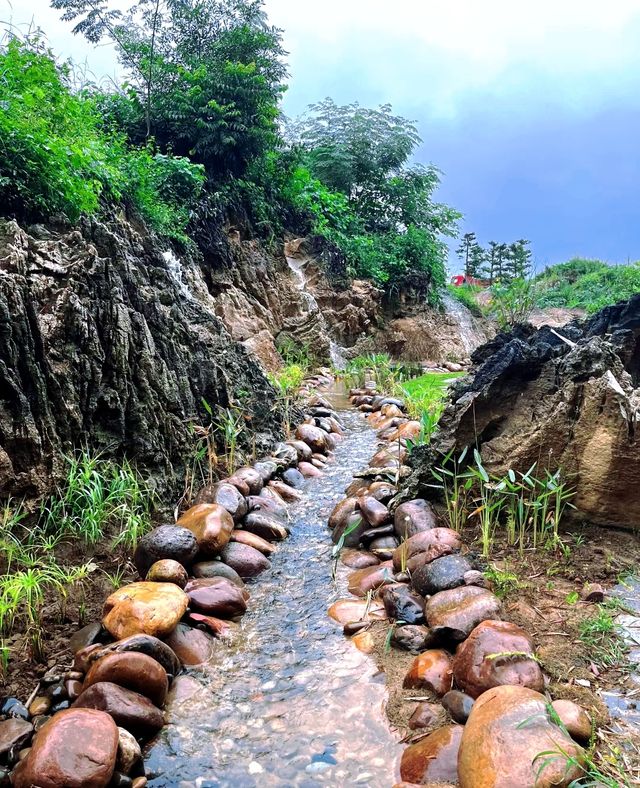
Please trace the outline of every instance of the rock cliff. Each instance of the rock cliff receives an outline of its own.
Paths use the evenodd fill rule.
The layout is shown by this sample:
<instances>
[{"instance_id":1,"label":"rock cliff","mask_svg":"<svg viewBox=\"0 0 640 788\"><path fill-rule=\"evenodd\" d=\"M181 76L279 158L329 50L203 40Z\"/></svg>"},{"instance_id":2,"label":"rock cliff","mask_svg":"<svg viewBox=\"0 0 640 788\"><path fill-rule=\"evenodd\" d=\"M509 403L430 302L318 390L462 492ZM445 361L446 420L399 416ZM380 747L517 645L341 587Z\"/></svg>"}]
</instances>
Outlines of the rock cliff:
<instances>
[{"instance_id":1,"label":"rock cliff","mask_svg":"<svg viewBox=\"0 0 640 788\"><path fill-rule=\"evenodd\" d=\"M488 470L502 475L510 468L525 471L535 462L552 470L562 467L576 488L574 503L580 516L600 524L636 528L640 525L640 500L635 489L640 473L640 294L627 301L606 308L589 319L559 328L519 326L510 334L500 334L473 354L474 373L455 387L433 446L418 451L413 487L423 488L430 480L429 466L436 454L477 444Z\"/></svg>"}]
</instances>

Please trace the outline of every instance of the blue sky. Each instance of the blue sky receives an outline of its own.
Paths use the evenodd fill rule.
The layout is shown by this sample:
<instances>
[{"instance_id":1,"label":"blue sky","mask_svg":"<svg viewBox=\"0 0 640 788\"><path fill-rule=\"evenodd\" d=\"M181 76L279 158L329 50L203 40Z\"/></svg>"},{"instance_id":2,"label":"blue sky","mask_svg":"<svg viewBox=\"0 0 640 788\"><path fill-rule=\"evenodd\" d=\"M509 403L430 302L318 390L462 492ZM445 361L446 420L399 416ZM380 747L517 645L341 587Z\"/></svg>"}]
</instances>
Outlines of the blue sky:
<instances>
[{"instance_id":1,"label":"blue sky","mask_svg":"<svg viewBox=\"0 0 640 788\"><path fill-rule=\"evenodd\" d=\"M396 112L416 121L424 141L416 156L419 161L435 163L444 173L439 197L465 213L461 231L474 230L482 241L530 238L539 267L580 254L617 262L640 258L640 46L640 0L610 0L609 4L590 0L395 0L265 0L270 19L283 29L292 78L283 109L294 116L311 103L329 95L342 104L356 100L368 105L390 102ZM10 11L6 0L0 0L0 18L20 23L32 18L44 29L57 52L86 62L97 75L114 73L113 52L109 47L93 48L71 34L44 0L23 0Z\"/></svg>"}]
</instances>

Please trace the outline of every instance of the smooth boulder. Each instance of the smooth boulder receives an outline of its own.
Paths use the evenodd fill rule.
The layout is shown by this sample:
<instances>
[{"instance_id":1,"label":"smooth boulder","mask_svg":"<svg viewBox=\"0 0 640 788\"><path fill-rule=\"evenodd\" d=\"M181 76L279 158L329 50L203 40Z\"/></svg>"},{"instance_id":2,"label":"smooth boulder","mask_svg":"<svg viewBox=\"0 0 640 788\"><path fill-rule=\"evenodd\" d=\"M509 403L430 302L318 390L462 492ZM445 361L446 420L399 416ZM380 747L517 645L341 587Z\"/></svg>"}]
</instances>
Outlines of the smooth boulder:
<instances>
[{"instance_id":1,"label":"smooth boulder","mask_svg":"<svg viewBox=\"0 0 640 788\"><path fill-rule=\"evenodd\" d=\"M217 555L228 542L234 527L234 519L225 508L218 504L199 504L190 508L176 521L179 526L186 528L192 532L196 539L200 555L205 558Z\"/></svg>"},{"instance_id":2,"label":"smooth boulder","mask_svg":"<svg viewBox=\"0 0 640 788\"><path fill-rule=\"evenodd\" d=\"M464 585L464 576L466 572L473 568L468 560L460 555L454 554L444 556L422 566L412 575L412 584L415 590L424 597L459 586Z\"/></svg>"},{"instance_id":3,"label":"smooth boulder","mask_svg":"<svg viewBox=\"0 0 640 788\"><path fill-rule=\"evenodd\" d=\"M405 749L401 757L400 772L403 781L422 785L430 783L455 783L458 777L457 772L458 755L464 728L460 725L449 725L438 729Z\"/></svg>"},{"instance_id":4,"label":"smooth boulder","mask_svg":"<svg viewBox=\"0 0 640 788\"><path fill-rule=\"evenodd\" d=\"M394 552L392 558L396 571L403 571L407 568L410 561L424 553L428 554L427 558L416 565L416 568L423 563L427 563L445 555L455 552L461 548L462 544L459 534L452 529L437 527L414 535L401 543Z\"/></svg>"},{"instance_id":5,"label":"smooth boulder","mask_svg":"<svg viewBox=\"0 0 640 788\"><path fill-rule=\"evenodd\" d=\"M168 680L166 671L154 658L138 652L112 652L93 662L85 677L82 689L85 690L92 685L102 682L110 682L126 688L145 696L157 706L162 706L165 701L168 689Z\"/></svg>"},{"instance_id":6,"label":"smooth boulder","mask_svg":"<svg viewBox=\"0 0 640 788\"><path fill-rule=\"evenodd\" d=\"M422 653L416 657L403 681L403 689L424 689L429 690L438 696L444 696L452 687L453 677L452 673L451 658L447 652L441 649L432 649Z\"/></svg>"},{"instance_id":7,"label":"smooth boulder","mask_svg":"<svg viewBox=\"0 0 640 788\"><path fill-rule=\"evenodd\" d=\"M457 642L464 640L478 624L485 620L497 618L503 608L500 601L494 594L487 590L476 586L460 586L455 588L436 593L427 600L425 607L425 613L428 625L432 628L442 632L443 636Z\"/></svg>"},{"instance_id":8,"label":"smooth boulder","mask_svg":"<svg viewBox=\"0 0 640 788\"><path fill-rule=\"evenodd\" d=\"M175 629L167 639L167 643L175 653L182 664L188 666L198 665L209 662L214 655L215 641L211 636L199 629L193 628L181 623Z\"/></svg>"},{"instance_id":9,"label":"smooth boulder","mask_svg":"<svg viewBox=\"0 0 640 788\"><path fill-rule=\"evenodd\" d=\"M176 655L166 643L153 636L145 634L136 634L100 647L91 651L86 657L87 671L94 662L111 653L122 653L135 652L147 655L152 658L161 665L169 676L174 676L180 671L180 663Z\"/></svg>"},{"instance_id":10,"label":"smooth boulder","mask_svg":"<svg viewBox=\"0 0 640 788\"><path fill-rule=\"evenodd\" d=\"M242 579L252 578L271 568L271 563L261 552L249 546L236 542L231 542L225 546L221 554L222 560L227 564L233 568Z\"/></svg>"},{"instance_id":11,"label":"smooth boulder","mask_svg":"<svg viewBox=\"0 0 640 788\"><path fill-rule=\"evenodd\" d=\"M141 538L135 550L133 560L137 570L141 577L146 577L148 571L152 564L161 559L173 559L188 568L193 561L198 550L198 544L191 530L174 525L165 525L154 529Z\"/></svg>"},{"instance_id":12,"label":"smooth boulder","mask_svg":"<svg viewBox=\"0 0 640 788\"><path fill-rule=\"evenodd\" d=\"M424 599L411 590L408 586L397 584L384 589L382 593L382 598L385 609L389 618L397 621L401 621L412 626L425 623Z\"/></svg>"},{"instance_id":13,"label":"smooth boulder","mask_svg":"<svg viewBox=\"0 0 640 788\"><path fill-rule=\"evenodd\" d=\"M168 582L173 583L183 589L188 579L188 575L184 566L178 562L172 559L162 559L152 564L145 578L148 582Z\"/></svg>"},{"instance_id":14,"label":"smooth boulder","mask_svg":"<svg viewBox=\"0 0 640 788\"><path fill-rule=\"evenodd\" d=\"M393 570L390 562L383 562L378 565L357 570L351 573L348 578L348 591L356 596L366 597L368 593L377 589L393 580Z\"/></svg>"},{"instance_id":15,"label":"smooth boulder","mask_svg":"<svg viewBox=\"0 0 640 788\"><path fill-rule=\"evenodd\" d=\"M271 513L264 511L259 511L253 510L244 519L242 525L242 529L254 534L268 541L281 541L287 538L289 530L282 519Z\"/></svg>"},{"instance_id":16,"label":"smooth boulder","mask_svg":"<svg viewBox=\"0 0 640 788\"><path fill-rule=\"evenodd\" d=\"M401 539L407 539L416 534L437 527L437 518L432 506L428 501L421 499L415 499L401 504L396 509L394 515L394 528L397 536Z\"/></svg>"},{"instance_id":17,"label":"smooth boulder","mask_svg":"<svg viewBox=\"0 0 640 788\"><path fill-rule=\"evenodd\" d=\"M226 509L236 522L242 519L247 512L247 503L245 498L235 485L231 484L227 481L222 481L214 484L208 485L202 488L195 499L195 504L217 504Z\"/></svg>"},{"instance_id":18,"label":"smooth boulder","mask_svg":"<svg viewBox=\"0 0 640 788\"><path fill-rule=\"evenodd\" d=\"M544 690L544 679L541 668L535 658L533 642L525 631L513 623L493 620L487 620L478 625L464 642L459 645L453 663L453 668L456 685L472 697L477 698L486 691L499 685L516 685L539 691Z\"/></svg>"},{"instance_id":19,"label":"smooth boulder","mask_svg":"<svg viewBox=\"0 0 640 788\"><path fill-rule=\"evenodd\" d=\"M198 612L211 615L220 618L235 618L245 614L247 607L245 595L248 596L244 590L226 578L221 577L203 578L191 579L184 588L189 600L189 606Z\"/></svg>"},{"instance_id":20,"label":"smooth boulder","mask_svg":"<svg viewBox=\"0 0 640 788\"><path fill-rule=\"evenodd\" d=\"M20 761L12 775L13 788L99 788L104 788L110 783L115 767L118 749L118 730L115 722L106 712L76 707L58 712L38 733L26 758Z\"/></svg>"},{"instance_id":21,"label":"smooth boulder","mask_svg":"<svg viewBox=\"0 0 640 788\"><path fill-rule=\"evenodd\" d=\"M311 447L313 452L326 453L328 445L328 437L327 433L318 427L308 424L302 424L297 427L295 435L297 439L302 441Z\"/></svg>"},{"instance_id":22,"label":"smooth boulder","mask_svg":"<svg viewBox=\"0 0 640 788\"><path fill-rule=\"evenodd\" d=\"M242 579L234 569L222 561L218 560L213 560L195 563L192 568L192 573L195 578L225 577L240 587L244 587L244 583Z\"/></svg>"},{"instance_id":23,"label":"smooth boulder","mask_svg":"<svg viewBox=\"0 0 640 788\"><path fill-rule=\"evenodd\" d=\"M164 722L162 712L146 697L138 693L110 682L100 682L87 687L74 703L73 710L82 708L95 709L106 712L111 716L118 727L123 727L135 736L141 738L149 738L158 732L162 727Z\"/></svg>"},{"instance_id":24,"label":"smooth boulder","mask_svg":"<svg viewBox=\"0 0 640 788\"><path fill-rule=\"evenodd\" d=\"M579 765L584 759L584 750L550 720L547 710L547 699L536 691L520 686L499 686L488 690L476 700L463 731L458 758L458 779L460 788L553 788L566 788L585 774Z\"/></svg>"},{"instance_id":25,"label":"smooth boulder","mask_svg":"<svg viewBox=\"0 0 640 788\"><path fill-rule=\"evenodd\" d=\"M172 631L185 613L188 605L188 598L182 589L171 583L155 583L143 581L131 584L118 589L109 596L105 602L103 610L103 625L116 640L140 633L148 634L162 639Z\"/></svg>"}]
</instances>

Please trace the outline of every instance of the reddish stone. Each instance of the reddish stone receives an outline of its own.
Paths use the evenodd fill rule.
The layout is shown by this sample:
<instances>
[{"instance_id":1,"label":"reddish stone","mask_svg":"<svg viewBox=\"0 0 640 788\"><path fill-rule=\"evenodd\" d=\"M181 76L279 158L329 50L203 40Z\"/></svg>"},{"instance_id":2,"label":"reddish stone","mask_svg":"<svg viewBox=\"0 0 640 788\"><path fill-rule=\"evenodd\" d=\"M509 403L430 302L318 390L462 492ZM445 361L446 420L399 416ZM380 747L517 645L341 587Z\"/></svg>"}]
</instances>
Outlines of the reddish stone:
<instances>
[{"instance_id":1,"label":"reddish stone","mask_svg":"<svg viewBox=\"0 0 640 788\"><path fill-rule=\"evenodd\" d=\"M309 478L320 477L323 475L321 471L310 462L301 461L298 465L298 469L304 478Z\"/></svg>"},{"instance_id":2,"label":"reddish stone","mask_svg":"<svg viewBox=\"0 0 640 788\"><path fill-rule=\"evenodd\" d=\"M417 705L408 722L408 726L411 730L415 730L435 727L443 716L441 707L437 704L426 702L422 702Z\"/></svg>"},{"instance_id":3,"label":"reddish stone","mask_svg":"<svg viewBox=\"0 0 640 788\"><path fill-rule=\"evenodd\" d=\"M450 654L441 649L433 649L424 652L415 658L403 682L403 688L410 689L428 689L440 697L451 689L453 680Z\"/></svg>"},{"instance_id":4,"label":"reddish stone","mask_svg":"<svg viewBox=\"0 0 640 788\"><path fill-rule=\"evenodd\" d=\"M403 503L396 508L394 515L394 526L397 536L401 539L407 539L418 533L430 530L437 527L437 518L431 504L425 500L421 499L416 499Z\"/></svg>"},{"instance_id":5,"label":"reddish stone","mask_svg":"<svg viewBox=\"0 0 640 788\"><path fill-rule=\"evenodd\" d=\"M328 526L332 529L345 526L350 515L359 509L359 499L355 497L349 497L342 500L336 504L331 513L328 520Z\"/></svg>"},{"instance_id":6,"label":"reddish stone","mask_svg":"<svg viewBox=\"0 0 640 788\"><path fill-rule=\"evenodd\" d=\"M187 510L176 523L178 525L191 531L195 536L201 556L208 557L216 555L228 542L234 527L234 522L232 517L224 507L218 504L198 504Z\"/></svg>"},{"instance_id":7,"label":"reddish stone","mask_svg":"<svg viewBox=\"0 0 640 788\"><path fill-rule=\"evenodd\" d=\"M242 579L252 578L271 568L271 563L262 553L250 546L236 542L231 542L223 548L221 555L223 562L232 567Z\"/></svg>"},{"instance_id":8,"label":"reddish stone","mask_svg":"<svg viewBox=\"0 0 640 788\"><path fill-rule=\"evenodd\" d=\"M105 655L92 664L85 678L83 685L83 691L95 684L102 682L111 682L146 696L157 706L163 706L168 689L168 683L167 674L163 667L154 659L144 654L133 652L117 652Z\"/></svg>"},{"instance_id":9,"label":"reddish stone","mask_svg":"<svg viewBox=\"0 0 640 788\"><path fill-rule=\"evenodd\" d=\"M301 440L311 447L314 452L326 453L328 445L328 435L321 429L309 424L302 424L297 427L295 435L297 439Z\"/></svg>"},{"instance_id":10,"label":"reddish stone","mask_svg":"<svg viewBox=\"0 0 640 788\"><path fill-rule=\"evenodd\" d=\"M201 624L205 626L209 632L221 639L231 639L239 626L232 622L215 617L193 612L188 613L189 622L196 626Z\"/></svg>"},{"instance_id":11,"label":"reddish stone","mask_svg":"<svg viewBox=\"0 0 640 788\"><path fill-rule=\"evenodd\" d=\"M343 625L355 622L361 621L382 620L386 619L386 614L381 603L374 600L370 603L365 600L345 599L340 599L333 603L328 611L328 615L336 621Z\"/></svg>"},{"instance_id":12,"label":"reddish stone","mask_svg":"<svg viewBox=\"0 0 640 788\"><path fill-rule=\"evenodd\" d=\"M434 560L439 557L459 549L462 545L460 537L453 529L437 527L432 529L417 533L407 539L394 551L393 558L394 567L397 571L401 571L403 566L414 556L425 553L430 555L427 561ZM451 548L445 552L438 552L438 548ZM430 551L434 552L432 558Z\"/></svg>"},{"instance_id":13,"label":"reddish stone","mask_svg":"<svg viewBox=\"0 0 640 788\"><path fill-rule=\"evenodd\" d=\"M416 743L407 747L402 754L400 769L401 778L406 781L424 785L431 782L457 782L457 764L458 754L464 728L460 725L449 725L435 731Z\"/></svg>"},{"instance_id":14,"label":"reddish stone","mask_svg":"<svg viewBox=\"0 0 640 788\"><path fill-rule=\"evenodd\" d=\"M109 714L92 709L74 708L58 712L38 733L26 758L19 763L11 776L14 788L100 788L104 788L110 783L116 762L118 743L118 732L116 724Z\"/></svg>"},{"instance_id":15,"label":"reddish stone","mask_svg":"<svg viewBox=\"0 0 640 788\"><path fill-rule=\"evenodd\" d=\"M118 640L134 634L143 633L162 638L172 631L185 612L188 604L188 598L182 589L171 583L138 582L119 588L105 600L103 626Z\"/></svg>"},{"instance_id":16,"label":"reddish stone","mask_svg":"<svg viewBox=\"0 0 640 788\"><path fill-rule=\"evenodd\" d=\"M247 504L244 496L235 485L231 484L227 481L222 481L211 485L208 485L201 489L196 498L193 504L217 504L226 509L236 522L242 519L247 512Z\"/></svg>"},{"instance_id":17,"label":"reddish stone","mask_svg":"<svg viewBox=\"0 0 640 788\"><path fill-rule=\"evenodd\" d=\"M500 600L489 591L475 586L463 586L439 592L428 599L425 606L425 613L428 625L435 629L439 628L448 630L451 639L459 641L464 640L481 621L489 619L495 619L501 611L502 607Z\"/></svg>"},{"instance_id":18,"label":"reddish stone","mask_svg":"<svg viewBox=\"0 0 640 788\"><path fill-rule=\"evenodd\" d=\"M174 652L182 664L191 666L205 663L210 661L214 655L215 641L211 636L201 630L192 628L184 624L179 624L166 640L167 644Z\"/></svg>"},{"instance_id":19,"label":"reddish stone","mask_svg":"<svg viewBox=\"0 0 640 788\"><path fill-rule=\"evenodd\" d=\"M205 578L191 579L185 588L185 592L189 598L190 606L200 612L222 618L233 618L244 615L247 609L246 602L247 592L237 585L224 577L216 577L212 578Z\"/></svg>"},{"instance_id":20,"label":"reddish stone","mask_svg":"<svg viewBox=\"0 0 640 788\"><path fill-rule=\"evenodd\" d=\"M473 698L477 698L488 689L502 685L517 685L540 691L544 690L544 679L540 666L533 657L534 649L532 640L524 630L512 623L500 621L487 620L478 625L458 648L453 663L453 668L456 684Z\"/></svg>"},{"instance_id":21,"label":"reddish stone","mask_svg":"<svg viewBox=\"0 0 640 788\"><path fill-rule=\"evenodd\" d=\"M346 566L353 569L363 569L369 567L380 565L380 559L371 553L365 551L348 548L342 550L340 554L340 561Z\"/></svg>"},{"instance_id":22,"label":"reddish stone","mask_svg":"<svg viewBox=\"0 0 640 788\"><path fill-rule=\"evenodd\" d=\"M391 582L393 578L393 568L390 560L377 565L354 571L348 576L348 588L349 592L357 596L365 597L369 592L377 589L386 583Z\"/></svg>"},{"instance_id":23,"label":"reddish stone","mask_svg":"<svg viewBox=\"0 0 640 788\"><path fill-rule=\"evenodd\" d=\"M238 542L249 546L259 551L264 555L270 555L277 549L274 545L258 535L245 530L236 529L232 532L230 540L232 542Z\"/></svg>"},{"instance_id":24,"label":"reddish stone","mask_svg":"<svg viewBox=\"0 0 640 788\"><path fill-rule=\"evenodd\" d=\"M577 704L569 700L562 699L553 701L551 705L558 716L561 722L573 738L581 742L588 742L592 734L592 721L590 716L587 711Z\"/></svg>"},{"instance_id":25,"label":"reddish stone","mask_svg":"<svg viewBox=\"0 0 640 788\"><path fill-rule=\"evenodd\" d=\"M286 502L290 503L298 500L302 497L302 493L301 493L280 480L271 480L268 485L268 489L272 489L274 491Z\"/></svg>"},{"instance_id":26,"label":"reddish stone","mask_svg":"<svg viewBox=\"0 0 640 788\"><path fill-rule=\"evenodd\" d=\"M547 699L539 693L521 686L499 686L488 690L476 700L463 731L458 758L458 779L460 788L566 788L585 775L579 764L583 761L585 751L550 720L547 713ZM540 757L543 752L558 751L558 757ZM565 752L569 758L560 753Z\"/></svg>"},{"instance_id":27,"label":"reddish stone","mask_svg":"<svg viewBox=\"0 0 640 788\"><path fill-rule=\"evenodd\" d=\"M113 719L117 726L124 728L137 737L144 738L151 737L161 729L164 723L163 714L147 697L111 682L101 682L92 685L84 690L73 706L73 710L82 708L95 709L108 713ZM58 715L51 719L57 719Z\"/></svg>"}]
</instances>

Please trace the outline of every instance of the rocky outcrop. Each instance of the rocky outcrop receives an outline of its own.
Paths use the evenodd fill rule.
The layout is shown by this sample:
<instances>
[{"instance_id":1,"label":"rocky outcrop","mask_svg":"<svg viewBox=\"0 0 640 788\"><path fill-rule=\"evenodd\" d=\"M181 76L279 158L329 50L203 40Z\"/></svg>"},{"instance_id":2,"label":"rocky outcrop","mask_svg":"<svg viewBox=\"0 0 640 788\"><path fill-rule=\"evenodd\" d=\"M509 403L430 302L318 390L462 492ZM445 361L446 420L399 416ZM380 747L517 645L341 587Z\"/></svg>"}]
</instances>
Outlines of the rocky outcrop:
<instances>
[{"instance_id":1,"label":"rocky outcrop","mask_svg":"<svg viewBox=\"0 0 640 788\"><path fill-rule=\"evenodd\" d=\"M205 269L213 270L213 249L204 260L187 257L181 261L159 242L120 218L107 221L88 220L72 231L34 226L25 231L13 220L0 220L0 487L4 495L34 497L47 492L58 473L61 455L82 444L109 454L127 454L170 485L178 480L182 463L194 445L189 422L204 423L203 398L214 408L241 403L260 444L265 445L281 421L273 409L273 391L259 365L241 345L235 342L216 315L222 308L213 300ZM225 252L218 250L217 266Z\"/></svg>"},{"instance_id":2,"label":"rocky outcrop","mask_svg":"<svg viewBox=\"0 0 640 788\"><path fill-rule=\"evenodd\" d=\"M417 450L412 483L413 493L431 482L429 468L437 454L477 444L488 472L504 474L510 467L524 472L534 463L553 472L560 467L577 491L572 502L580 515L595 523L635 528L640 520L640 501L635 490L640 468L640 294L630 300L602 310L587 321L572 323L558 330L546 326L538 330L529 325L519 326L510 334L501 334L474 352L475 373L454 386L449 404L441 420L439 433L430 448Z\"/></svg>"}]
</instances>

